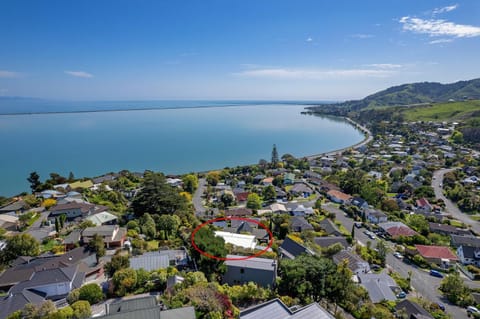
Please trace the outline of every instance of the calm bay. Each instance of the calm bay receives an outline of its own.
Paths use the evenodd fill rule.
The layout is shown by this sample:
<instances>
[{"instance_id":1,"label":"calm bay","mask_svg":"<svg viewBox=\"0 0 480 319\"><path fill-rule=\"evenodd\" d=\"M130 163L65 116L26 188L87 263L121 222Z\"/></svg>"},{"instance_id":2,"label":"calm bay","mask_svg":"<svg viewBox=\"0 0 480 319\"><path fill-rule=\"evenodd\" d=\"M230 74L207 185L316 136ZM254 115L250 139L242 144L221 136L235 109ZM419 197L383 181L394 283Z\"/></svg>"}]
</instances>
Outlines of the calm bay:
<instances>
[{"instance_id":1,"label":"calm bay","mask_svg":"<svg viewBox=\"0 0 480 319\"><path fill-rule=\"evenodd\" d=\"M77 177L95 176L124 169L141 172L147 169L172 174L177 174L257 163L261 159L269 160L272 147L275 143L280 155L288 153L298 157L321 153L353 145L363 139L363 134L348 123L342 120L300 114L306 105L290 104L255 104L243 102L232 106L201 107L171 108L106 112L62 113L18 115L0 115L0 144L2 148L0 159L0 195L11 196L29 190L27 179L30 172L37 171L43 182L51 171L67 176L70 171Z\"/></svg>"}]
</instances>

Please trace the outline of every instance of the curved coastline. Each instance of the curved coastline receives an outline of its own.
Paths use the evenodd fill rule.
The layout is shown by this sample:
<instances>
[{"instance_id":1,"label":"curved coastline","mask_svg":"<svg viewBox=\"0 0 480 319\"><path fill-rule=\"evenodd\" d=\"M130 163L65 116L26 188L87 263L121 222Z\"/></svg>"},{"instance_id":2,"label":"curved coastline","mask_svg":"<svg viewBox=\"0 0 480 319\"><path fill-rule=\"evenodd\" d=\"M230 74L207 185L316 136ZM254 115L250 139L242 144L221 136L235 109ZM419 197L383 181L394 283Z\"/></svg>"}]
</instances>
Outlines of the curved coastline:
<instances>
[{"instance_id":1,"label":"curved coastline","mask_svg":"<svg viewBox=\"0 0 480 319\"><path fill-rule=\"evenodd\" d=\"M362 146L367 144L374 139L369 129L364 126L363 126L358 123L347 117L341 117L348 122L357 129L361 131L364 135L365 138L361 141L353 145L339 149L338 149L331 151L313 155L305 156L308 160L312 160L321 157L338 155L345 151L349 149L356 149Z\"/></svg>"}]
</instances>

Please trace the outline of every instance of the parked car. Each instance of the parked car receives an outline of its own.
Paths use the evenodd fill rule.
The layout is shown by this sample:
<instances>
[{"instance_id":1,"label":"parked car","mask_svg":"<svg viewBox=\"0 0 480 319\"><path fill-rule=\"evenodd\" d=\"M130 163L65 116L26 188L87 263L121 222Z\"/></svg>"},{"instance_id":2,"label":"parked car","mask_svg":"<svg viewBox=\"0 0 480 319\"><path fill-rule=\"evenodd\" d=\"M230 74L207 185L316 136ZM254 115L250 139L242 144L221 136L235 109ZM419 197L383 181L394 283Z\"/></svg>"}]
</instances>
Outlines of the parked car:
<instances>
[{"instance_id":1,"label":"parked car","mask_svg":"<svg viewBox=\"0 0 480 319\"><path fill-rule=\"evenodd\" d=\"M360 222L355 222L354 224L356 228L361 228L362 227L362 223Z\"/></svg>"},{"instance_id":2,"label":"parked car","mask_svg":"<svg viewBox=\"0 0 480 319\"><path fill-rule=\"evenodd\" d=\"M402 299L406 297L406 293L404 291L400 291L402 292L398 293L396 297L400 299Z\"/></svg>"},{"instance_id":3,"label":"parked car","mask_svg":"<svg viewBox=\"0 0 480 319\"><path fill-rule=\"evenodd\" d=\"M430 275L435 277L442 278L444 277L443 274L436 270L431 269L430 271Z\"/></svg>"},{"instance_id":4,"label":"parked car","mask_svg":"<svg viewBox=\"0 0 480 319\"><path fill-rule=\"evenodd\" d=\"M472 306L468 306L467 309L467 313L469 314L476 313L480 313L480 312L476 307Z\"/></svg>"},{"instance_id":5,"label":"parked car","mask_svg":"<svg viewBox=\"0 0 480 319\"><path fill-rule=\"evenodd\" d=\"M404 258L403 257L399 252L395 252L393 255L397 258L400 259Z\"/></svg>"},{"instance_id":6,"label":"parked car","mask_svg":"<svg viewBox=\"0 0 480 319\"><path fill-rule=\"evenodd\" d=\"M441 303L437 303L438 307L443 311L445 311L445 306Z\"/></svg>"}]
</instances>

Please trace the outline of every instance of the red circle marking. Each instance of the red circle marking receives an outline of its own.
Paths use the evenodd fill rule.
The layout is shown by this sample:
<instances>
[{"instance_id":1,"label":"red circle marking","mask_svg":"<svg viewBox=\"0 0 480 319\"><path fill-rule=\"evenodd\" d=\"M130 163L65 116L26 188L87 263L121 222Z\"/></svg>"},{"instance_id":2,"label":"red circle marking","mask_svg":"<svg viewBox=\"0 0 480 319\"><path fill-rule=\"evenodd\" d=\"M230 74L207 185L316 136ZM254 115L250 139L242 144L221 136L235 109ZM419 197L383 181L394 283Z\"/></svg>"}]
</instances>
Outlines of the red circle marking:
<instances>
[{"instance_id":1,"label":"red circle marking","mask_svg":"<svg viewBox=\"0 0 480 319\"><path fill-rule=\"evenodd\" d=\"M273 235L270 229L258 221L252 219L239 217L221 217L209 220L201 224L194 229L191 236L191 242L193 247L201 254L205 256L213 259L225 261L230 260L245 260L260 256L265 253L266 253L268 249L272 247L273 241ZM196 233L203 227L214 222L219 221L223 221L223 220L227 221L228 220L238 220L250 222L254 223L266 230L269 235L269 241L268 246L264 249L258 252L253 255L239 258L232 258L220 257L212 255L200 249L195 243L194 238Z\"/></svg>"}]
</instances>

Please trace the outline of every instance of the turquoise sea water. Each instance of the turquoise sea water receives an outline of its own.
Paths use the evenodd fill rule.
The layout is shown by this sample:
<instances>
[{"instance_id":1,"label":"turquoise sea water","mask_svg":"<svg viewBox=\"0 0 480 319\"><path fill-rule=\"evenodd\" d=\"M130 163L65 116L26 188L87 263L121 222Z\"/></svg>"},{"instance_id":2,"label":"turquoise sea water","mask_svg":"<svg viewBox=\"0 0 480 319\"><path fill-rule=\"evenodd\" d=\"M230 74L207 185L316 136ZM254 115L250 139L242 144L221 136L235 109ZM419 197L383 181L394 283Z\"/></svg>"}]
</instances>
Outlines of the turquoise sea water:
<instances>
[{"instance_id":1,"label":"turquoise sea water","mask_svg":"<svg viewBox=\"0 0 480 319\"><path fill-rule=\"evenodd\" d=\"M363 135L345 121L300 114L306 105L240 102L228 107L217 102L206 105L216 107L194 108L201 105L189 101L188 103L163 104L163 109L107 112L15 115L0 115L0 195L11 196L29 190L27 179L30 172L37 171L43 181L52 171L66 176L71 171L78 177L88 176L92 177L125 169L132 171L143 171L147 169L173 174L207 170L256 163L261 159L270 159L272 145L276 144L280 155L288 153L298 157L320 153L352 145L362 140ZM131 102L120 107L126 108L132 106ZM65 111L77 111L81 109L69 108ZM28 113L39 109L26 108ZM188 105L188 108L174 108ZM53 111L63 111L59 108Z\"/></svg>"}]
</instances>

